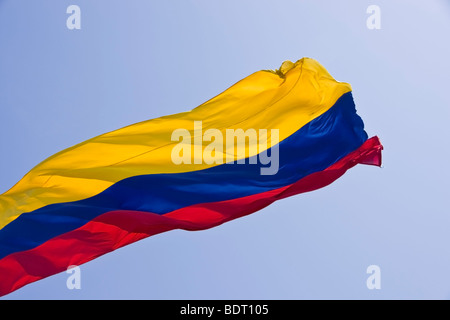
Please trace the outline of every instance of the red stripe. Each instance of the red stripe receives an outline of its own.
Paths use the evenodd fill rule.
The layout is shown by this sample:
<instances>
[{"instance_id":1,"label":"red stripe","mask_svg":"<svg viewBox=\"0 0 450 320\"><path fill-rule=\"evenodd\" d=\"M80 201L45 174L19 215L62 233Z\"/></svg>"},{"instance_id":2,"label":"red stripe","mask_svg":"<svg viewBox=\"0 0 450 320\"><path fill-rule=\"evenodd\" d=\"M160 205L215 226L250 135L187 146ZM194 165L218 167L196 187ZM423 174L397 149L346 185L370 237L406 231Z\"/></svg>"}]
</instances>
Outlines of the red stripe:
<instances>
[{"instance_id":1,"label":"red stripe","mask_svg":"<svg viewBox=\"0 0 450 320\"><path fill-rule=\"evenodd\" d=\"M288 186L262 193L241 198L212 203L199 204L179 209L163 215L148 212L128 211L113 211L103 214L79 228L54 238L33 249L11 254L0 260L0 296L7 294L27 284L66 270L69 265L80 265L111 251L149 236L175 229L194 230L200 230L210 228L221 224L225 222L257 211L280 199L300 193L311 191L328 185L340 177L349 169L359 163L380 166L382 145L376 136L367 141L359 148L323 171L314 173Z\"/></svg>"}]
</instances>

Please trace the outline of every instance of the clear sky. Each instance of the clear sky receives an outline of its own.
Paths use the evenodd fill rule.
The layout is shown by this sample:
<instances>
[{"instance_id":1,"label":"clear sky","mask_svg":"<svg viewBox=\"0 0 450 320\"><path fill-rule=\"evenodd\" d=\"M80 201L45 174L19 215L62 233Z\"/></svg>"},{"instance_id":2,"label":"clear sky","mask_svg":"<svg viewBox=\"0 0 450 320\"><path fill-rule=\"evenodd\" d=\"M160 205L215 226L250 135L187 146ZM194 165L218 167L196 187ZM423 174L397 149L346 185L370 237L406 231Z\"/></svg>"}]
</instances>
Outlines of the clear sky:
<instances>
[{"instance_id":1,"label":"clear sky","mask_svg":"<svg viewBox=\"0 0 450 320\"><path fill-rule=\"evenodd\" d=\"M369 136L378 135L384 146L383 168L360 165L326 188L280 201L260 211L209 230L194 232L175 230L148 238L115 251L81 266L81 290L69 290L66 286L67 273L62 273L28 285L1 299L450 299L450 222L449 201L450 179L449 159L450 117L450 4L448 0L419 1L247 0L212 1L208 0L95 0L0 0L0 194L7 190L35 165L54 153L97 135L140 121L192 109L256 70L278 68L283 60L295 61L305 56L317 59L337 80L351 83L358 113L363 119ZM81 30L70 30L66 27L67 7L72 4L81 7ZM378 265L381 270L381 290L369 290L366 285L368 265ZM369 30L366 25L368 6L373 4L381 9L381 29Z\"/></svg>"}]
</instances>

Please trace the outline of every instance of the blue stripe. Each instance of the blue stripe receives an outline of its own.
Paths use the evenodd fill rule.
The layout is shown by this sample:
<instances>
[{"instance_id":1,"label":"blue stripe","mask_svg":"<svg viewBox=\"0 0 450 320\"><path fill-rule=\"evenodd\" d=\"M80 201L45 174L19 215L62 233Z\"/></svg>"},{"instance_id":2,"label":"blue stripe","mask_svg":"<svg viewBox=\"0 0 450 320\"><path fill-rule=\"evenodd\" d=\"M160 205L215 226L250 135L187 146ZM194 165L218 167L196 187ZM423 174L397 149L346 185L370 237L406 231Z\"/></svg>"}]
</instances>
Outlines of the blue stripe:
<instances>
[{"instance_id":1,"label":"blue stripe","mask_svg":"<svg viewBox=\"0 0 450 320\"><path fill-rule=\"evenodd\" d=\"M0 259L14 252L31 249L52 238L80 227L89 221L106 212L116 210L130 210L147 211L159 214L164 214L180 208L195 204L220 201L238 198L271 190L291 184L314 172L322 171L361 145L367 138L361 118L357 115L351 92L343 95L328 111L304 126L292 135L280 142L277 146L279 150L279 171L274 175L260 175L261 164L225 164L198 171L169 174L159 174L136 176L119 181L96 196L79 201L49 205L29 213L24 213L0 230Z\"/></svg>"}]
</instances>

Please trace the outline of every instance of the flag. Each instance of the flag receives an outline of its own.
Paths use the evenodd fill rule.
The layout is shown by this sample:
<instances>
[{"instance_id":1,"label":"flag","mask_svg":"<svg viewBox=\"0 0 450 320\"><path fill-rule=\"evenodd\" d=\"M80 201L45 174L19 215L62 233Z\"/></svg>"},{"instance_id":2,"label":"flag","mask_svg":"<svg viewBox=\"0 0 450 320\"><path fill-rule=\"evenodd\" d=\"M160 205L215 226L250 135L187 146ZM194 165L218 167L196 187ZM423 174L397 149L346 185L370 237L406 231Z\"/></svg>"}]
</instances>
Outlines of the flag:
<instances>
[{"instance_id":1,"label":"flag","mask_svg":"<svg viewBox=\"0 0 450 320\"><path fill-rule=\"evenodd\" d=\"M174 229L199 230L210 228L239 217L253 213L280 199L326 186L357 164L381 165L381 144L376 136L368 139L362 119L357 115L350 84L336 81L315 59L303 58L295 62L285 61L279 69L258 71L239 81L220 94L190 111L140 122L90 139L53 155L30 170L17 184L0 196L0 295L5 295L27 284L66 270L69 266L80 265L123 246L156 234Z\"/></svg>"}]
</instances>

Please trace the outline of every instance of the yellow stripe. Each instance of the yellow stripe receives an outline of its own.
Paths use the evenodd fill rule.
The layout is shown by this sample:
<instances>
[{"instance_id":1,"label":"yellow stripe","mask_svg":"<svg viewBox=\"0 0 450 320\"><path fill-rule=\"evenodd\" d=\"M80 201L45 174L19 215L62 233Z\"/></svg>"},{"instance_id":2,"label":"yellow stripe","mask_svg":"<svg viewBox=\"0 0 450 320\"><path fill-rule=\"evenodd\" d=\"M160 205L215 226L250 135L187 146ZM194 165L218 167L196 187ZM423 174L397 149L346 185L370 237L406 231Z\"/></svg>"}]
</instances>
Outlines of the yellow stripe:
<instances>
[{"instance_id":1,"label":"yellow stripe","mask_svg":"<svg viewBox=\"0 0 450 320\"><path fill-rule=\"evenodd\" d=\"M32 211L50 204L80 200L98 194L116 182L135 175L183 172L204 169L217 164L174 165L171 159L171 151L178 142L171 141L172 132L179 128L188 129L193 136L193 121L202 121L203 131L209 128L219 129L225 138L225 129L279 129L279 137L281 141L332 107L339 97L352 89L349 84L335 81L327 71L314 59L304 58L294 63L285 60L280 69L274 71L266 70L256 72L238 82L222 93L191 111L163 117L142 122L93 138L53 155L35 167L7 192L0 196L0 229L23 213ZM250 156L255 155L245 146Z\"/></svg>"}]
</instances>

